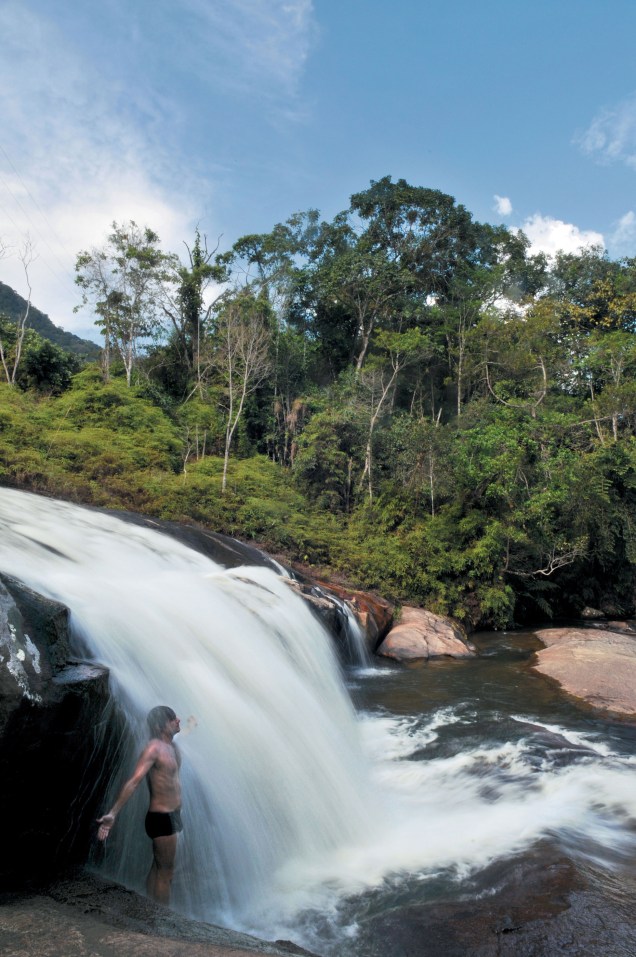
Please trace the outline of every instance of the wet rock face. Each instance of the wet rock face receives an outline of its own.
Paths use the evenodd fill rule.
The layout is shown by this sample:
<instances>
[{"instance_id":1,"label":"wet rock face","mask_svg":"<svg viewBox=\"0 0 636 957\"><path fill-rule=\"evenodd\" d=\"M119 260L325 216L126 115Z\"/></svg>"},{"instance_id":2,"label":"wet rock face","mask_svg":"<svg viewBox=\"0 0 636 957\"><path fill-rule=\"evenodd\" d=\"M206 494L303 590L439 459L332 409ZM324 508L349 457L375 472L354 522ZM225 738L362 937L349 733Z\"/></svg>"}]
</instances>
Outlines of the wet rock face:
<instances>
[{"instance_id":1,"label":"wet rock face","mask_svg":"<svg viewBox=\"0 0 636 957\"><path fill-rule=\"evenodd\" d=\"M632 887L628 886L626 894L616 890L619 879L600 877L569 860L556 848L545 845L511 861L495 864L480 875L485 885L491 880L489 892L457 902L432 902L405 908L398 907L370 919L362 925L358 938L359 952L367 957L562 957L632 957L636 952L636 921L634 915Z\"/></svg>"},{"instance_id":2,"label":"wet rock face","mask_svg":"<svg viewBox=\"0 0 636 957\"><path fill-rule=\"evenodd\" d=\"M324 588L346 602L356 618L365 635L369 652L375 652L379 644L387 633L393 621L393 606L386 600L367 592L347 589L335 583L318 582L319 586Z\"/></svg>"},{"instance_id":3,"label":"wet rock face","mask_svg":"<svg viewBox=\"0 0 636 957\"><path fill-rule=\"evenodd\" d=\"M466 635L461 625L453 620L435 614L424 609L404 606L399 622L395 624L377 650L379 655L396 659L400 661L448 656L457 658L472 657L476 653L467 643Z\"/></svg>"},{"instance_id":4,"label":"wet rock face","mask_svg":"<svg viewBox=\"0 0 636 957\"><path fill-rule=\"evenodd\" d=\"M388 602L369 593L348 589L340 585L320 580L312 580L302 577L287 580L288 584L310 607L334 639L343 659L348 661L347 634L347 619L346 608L356 620L361 630L368 655L374 654L378 642L388 631L393 617L393 606Z\"/></svg>"},{"instance_id":5,"label":"wet rock face","mask_svg":"<svg viewBox=\"0 0 636 957\"><path fill-rule=\"evenodd\" d=\"M113 515L128 523L141 526L165 534L207 557L228 569L248 565L276 569L279 565L265 553L259 549L230 537L190 523L163 520L127 511L114 512L109 509L99 509L106 514Z\"/></svg>"},{"instance_id":6,"label":"wet rock face","mask_svg":"<svg viewBox=\"0 0 636 957\"><path fill-rule=\"evenodd\" d=\"M61 880L33 894L0 894L0 954L10 957L115 957L227 957L253 957L258 954L273 957L316 957L311 953L288 941L265 942L246 934L191 920L121 886L82 872L68 874Z\"/></svg>"},{"instance_id":7,"label":"wet rock face","mask_svg":"<svg viewBox=\"0 0 636 957\"><path fill-rule=\"evenodd\" d=\"M37 594L7 575L0 575L0 790L0 817L9 836L0 855L0 887L39 883L70 863L86 859L92 833L92 823L110 768L108 743L119 724L109 699L107 670L71 660L68 631L68 611L63 605Z\"/></svg>"}]
</instances>

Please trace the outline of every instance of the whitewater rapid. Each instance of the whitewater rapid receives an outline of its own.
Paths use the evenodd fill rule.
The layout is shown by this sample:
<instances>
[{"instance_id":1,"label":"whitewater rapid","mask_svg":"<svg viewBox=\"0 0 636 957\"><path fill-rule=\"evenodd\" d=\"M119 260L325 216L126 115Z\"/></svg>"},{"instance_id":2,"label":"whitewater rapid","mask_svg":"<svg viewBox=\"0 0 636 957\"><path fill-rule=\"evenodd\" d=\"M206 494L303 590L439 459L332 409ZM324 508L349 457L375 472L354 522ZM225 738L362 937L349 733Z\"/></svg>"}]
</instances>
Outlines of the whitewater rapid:
<instances>
[{"instance_id":1,"label":"whitewater rapid","mask_svg":"<svg viewBox=\"0 0 636 957\"><path fill-rule=\"evenodd\" d=\"M538 727L535 716L519 714L515 740L499 740L435 751L438 738L469 727L478 717L463 705L400 717L378 708L355 714L330 640L306 605L273 570L248 566L228 571L162 533L126 523L110 515L8 489L0 489L0 569L69 606L76 650L110 668L112 686L142 747L145 713L158 703L171 705L192 730L178 741L183 754L184 823L174 890L174 905L187 914L253 932L268 938L296 936L315 947L328 926L330 938L354 934L365 908L355 905L390 882L416 878L423 885L440 875L459 882L494 860L517 853L548 834L600 856L633 853L636 800L634 756L621 753L594 734L584 735L556 725ZM141 825L148 796L139 792L119 817L103 866L107 875L141 889L151 853ZM374 682L383 682L383 671L368 670ZM113 792L131 769L129 765L112 785Z\"/></svg>"}]
</instances>

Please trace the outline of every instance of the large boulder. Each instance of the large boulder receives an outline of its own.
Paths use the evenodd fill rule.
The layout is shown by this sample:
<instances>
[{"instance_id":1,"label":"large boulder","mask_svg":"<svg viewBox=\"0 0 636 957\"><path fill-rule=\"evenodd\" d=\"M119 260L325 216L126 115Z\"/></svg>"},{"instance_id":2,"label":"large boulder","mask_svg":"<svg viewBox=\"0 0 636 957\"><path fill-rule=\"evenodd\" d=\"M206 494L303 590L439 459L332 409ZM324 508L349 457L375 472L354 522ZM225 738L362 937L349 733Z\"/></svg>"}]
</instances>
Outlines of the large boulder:
<instances>
[{"instance_id":1,"label":"large boulder","mask_svg":"<svg viewBox=\"0 0 636 957\"><path fill-rule=\"evenodd\" d=\"M64 867L87 858L92 836L92 826L105 783L111 772L109 742L114 729L121 726L109 698L107 670L71 658L68 628L68 608L36 593L8 575L0 574L0 801L0 816L7 832L0 863L0 887L43 882Z\"/></svg>"},{"instance_id":2,"label":"large boulder","mask_svg":"<svg viewBox=\"0 0 636 957\"><path fill-rule=\"evenodd\" d=\"M437 615L425 609L403 606L399 622L393 626L377 650L377 654L401 661L447 656L457 658L474 657L475 651L468 645L465 631L459 623L449 618Z\"/></svg>"},{"instance_id":3,"label":"large boulder","mask_svg":"<svg viewBox=\"0 0 636 957\"><path fill-rule=\"evenodd\" d=\"M533 666L536 671L557 681L565 691L604 711L626 715L636 714L636 634L622 626L616 630L592 628L549 628L537 630L536 635L546 648L537 653Z\"/></svg>"}]
</instances>

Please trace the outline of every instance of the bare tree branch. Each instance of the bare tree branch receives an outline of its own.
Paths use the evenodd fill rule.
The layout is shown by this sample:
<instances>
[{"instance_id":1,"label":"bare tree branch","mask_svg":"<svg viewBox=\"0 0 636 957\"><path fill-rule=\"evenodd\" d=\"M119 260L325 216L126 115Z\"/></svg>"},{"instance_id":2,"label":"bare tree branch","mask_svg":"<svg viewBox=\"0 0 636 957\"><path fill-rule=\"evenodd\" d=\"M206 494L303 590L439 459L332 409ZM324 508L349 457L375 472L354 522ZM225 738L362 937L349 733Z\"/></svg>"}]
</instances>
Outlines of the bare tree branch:
<instances>
[{"instance_id":1,"label":"bare tree branch","mask_svg":"<svg viewBox=\"0 0 636 957\"><path fill-rule=\"evenodd\" d=\"M22 351L31 307L32 289L30 278L30 268L37 257L32 239L27 234L17 254L23 268L27 293L25 309L16 317L11 338L16 337L12 343L8 342L0 336L0 360L8 384L14 387L22 355ZM0 241L0 258L10 254L11 247Z\"/></svg>"},{"instance_id":2,"label":"bare tree branch","mask_svg":"<svg viewBox=\"0 0 636 957\"><path fill-rule=\"evenodd\" d=\"M220 315L217 329L218 349L215 358L215 364L221 375L227 395L226 430L222 491L226 490L229 456L233 438L242 415L246 398L261 384L271 370L269 350L271 338L260 304L244 289L239 295L227 302Z\"/></svg>"},{"instance_id":3,"label":"bare tree branch","mask_svg":"<svg viewBox=\"0 0 636 957\"><path fill-rule=\"evenodd\" d=\"M543 567L535 569L532 571L523 571L511 569L506 565L503 570L511 575L524 578L532 578L540 575L548 577L561 568L571 564L584 553L584 549L582 545L579 544L572 546L569 550L558 553L556 546L552 548L550 552L545 555L546 563Z\"/></svg>"}]
</instances>

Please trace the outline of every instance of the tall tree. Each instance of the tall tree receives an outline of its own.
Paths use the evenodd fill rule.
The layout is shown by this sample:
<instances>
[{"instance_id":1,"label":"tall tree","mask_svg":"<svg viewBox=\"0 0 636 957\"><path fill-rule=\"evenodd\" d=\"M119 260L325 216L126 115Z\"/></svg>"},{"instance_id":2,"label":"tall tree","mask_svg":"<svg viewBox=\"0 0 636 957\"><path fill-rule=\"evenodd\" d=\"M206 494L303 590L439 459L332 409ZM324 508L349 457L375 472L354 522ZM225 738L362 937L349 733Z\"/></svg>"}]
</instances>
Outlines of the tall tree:
<instances>
[{"instance_id":1,"label":"tall tree","mask_svg":"<svg viewBox=\"0 0 636 957\"><path fill-rule=\"evenodd\" d=\"M218 243L214 249L208 249L207 238L197 227L192 248L186 244L187 262L182 262L175 257L171 259L172 273L169 282L163 283L164 294L160 302L163 312L168 319L178 355L185 368L186 377L200 391L209 368L205 358L205 343L211 311L218 296L209 297L210 289L216 284L220 286L227 278L227 268L217 255Z\"/></svg>"},{"instance_id":2,"label":"tall tree","mask_svg":"<svg viewBox=\"0 0 636 957\"><path fill-rule=\"evenodd\" d=\"M603 333L597 330L591 334L587 343L587 353L583 362L585 377L588 383L595 425L601 445L606 443L603 422L611 423L613 442L618 442L620 428L627 429L633 434L636 415L636 337L633 332L618 330Z\"/></svg>"},{"instance_id":3,"label":"tall tree","mask_svg":"<svg viewBox=\"0 0 636 957\"><path fill-rule=\"evenodd\" d=\"M157 233L147 227L141 228L133 220L122 226L115 222L104 246L79 253L76 262L76 282L82 291L82 305L91 304L97 316L96 322L104 337L105 378L109 376L111 349L116 348L124 365L127 384L131 384L132 373L141 343L158 334L161 328L160 308L163 284L169 277L170 266L175 262L173 257L161 251Z\"/></svg>"},{"instance_id":4,"label":"tall tree","mask_svg":"<svg viewBox=\"0 0 636 957\"><path fill-rule=\"evenodd\" d=\"M222 492L226 490L228 465L233 438L243 414L247 397L254 392L271 371L270 347L271 335L266 318L267 304L254 298L249 287L226 297L219 309L215 332L216 354L215 363L226 398L225 414L226 418L224 460L222 480Z\"/></svg>"},{"instance_id":5,"label":"tall tree","mask_svg":"<svg viewBox=\"0 0 636 957\"><path fill-rule=\"evenodd\" d=\"M31 300L32 290L29 271L36 256L31 238L27 236L24 240L17 254L23 269L27 294L24 307L13 322L6 321L4 335L0 334L0 361L8 384L14 387L20 365L31 306ZM0 260L10 253L10 248L0 241Z\"/></svg>"},{"instance_id":6,"label":"tall tree","mask_svg":"<svg viewBox=\"0 0 636 957\"><path fill-rule=\"evenodd\" d=\"M429 350L430 346L428 341L418 329L411 329L405 332L396 332L380 331L375 338L375 350L362 375L362 382L368 393L369 418L364 467L361 478L361 485L366 479L369 502L373 502L373 445L374 433L380 417L396 387L399 375L408 365L422 359Z\"/></svg>"}]
</instances>

